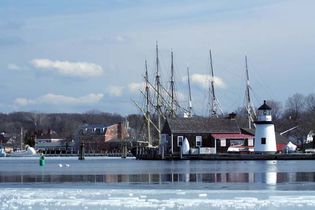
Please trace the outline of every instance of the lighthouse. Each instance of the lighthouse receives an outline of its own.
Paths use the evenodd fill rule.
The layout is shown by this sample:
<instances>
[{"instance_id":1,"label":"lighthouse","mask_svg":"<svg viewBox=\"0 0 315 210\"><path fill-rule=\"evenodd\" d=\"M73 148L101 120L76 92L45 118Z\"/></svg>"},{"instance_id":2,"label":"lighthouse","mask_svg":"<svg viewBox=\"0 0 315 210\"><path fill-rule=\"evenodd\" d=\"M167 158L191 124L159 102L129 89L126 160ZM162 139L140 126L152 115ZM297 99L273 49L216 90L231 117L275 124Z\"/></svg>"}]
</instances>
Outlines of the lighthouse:
<instances>
[{"instance_id":1,"label":"lighthouse","mask_svg":"<svg viewBox=\"0 0 315 210\"><path fill-rule=\"evenodd\" d=\"M258 112L258 116L257 121L255 121L256 126L255 137L254 152L257 153L265 153L274 154L277 150L276 144L275 131L274 124L272 123L271 108L266 104L265 100L263 105L259 107Z\"/></svg>"}]
</instances>

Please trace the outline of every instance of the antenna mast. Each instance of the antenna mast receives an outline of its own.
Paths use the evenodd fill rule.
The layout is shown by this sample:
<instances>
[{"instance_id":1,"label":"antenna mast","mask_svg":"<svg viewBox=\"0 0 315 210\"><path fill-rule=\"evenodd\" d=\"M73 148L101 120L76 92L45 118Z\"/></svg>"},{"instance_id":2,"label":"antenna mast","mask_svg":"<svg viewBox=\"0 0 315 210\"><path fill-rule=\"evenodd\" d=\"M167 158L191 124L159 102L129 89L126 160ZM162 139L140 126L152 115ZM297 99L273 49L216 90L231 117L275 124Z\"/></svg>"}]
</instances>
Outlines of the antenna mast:
<instances>
[{"instance_id":1,"label":"antenna mast","mask_svg":"<svg viewBox=\"0 0 315 210\"><path fill-rule=\"evenodd\" d=\"M223 112L220 106L215 94L214 83L214 70L213 66L212 55L211 50L209 50L210 60L211 76L209 90L210 97L211 101L210 116L213 117L218 117L217 109L219 109L222 115L223 113Z\"/></svg>"},{"instance_id":2,"label":"antenna mast","mask_svg":"<svg viewBox=\"0 0 315 210\"><path fill-rule=\"evenodd\" d=\"M151 138L151 133L150 122L151 124L149 105L150 101L149 100L149 90L148 77L147 60L145 60L145 84L146 100L146 117L147 129L147 133L148 145L150 146L152 145Z\"/></svg>"},{"instance_id":3,"label":"antenna mast","mask_svg":"<svg viewBox=\"0 0 315 210\"><path fill-rule=\"evenodd\" d=\"M247 56L245 56L245 62L246 78L246 82L245 99L245 103L248 119L248 128L252 129L252 124L254 120L255 116L256 118L256 113L253 105L251 101L250 92L251 87L249 81L249 74L247 60Z\"/></svg>"},{"instance_id":4,"label":"antenna mast","mask_svg":"<svg viewBox=\"0 0 315 210\"><path fill-rule=\"evenodd\" d=\"M157 100L156 108L158 120L158 134L159 146L161 143L161 110L160 91L160 81L159 64L158 47L158 42L156 42L156 92L157 96L156 100Z\"/></svg>"}]
</instances>

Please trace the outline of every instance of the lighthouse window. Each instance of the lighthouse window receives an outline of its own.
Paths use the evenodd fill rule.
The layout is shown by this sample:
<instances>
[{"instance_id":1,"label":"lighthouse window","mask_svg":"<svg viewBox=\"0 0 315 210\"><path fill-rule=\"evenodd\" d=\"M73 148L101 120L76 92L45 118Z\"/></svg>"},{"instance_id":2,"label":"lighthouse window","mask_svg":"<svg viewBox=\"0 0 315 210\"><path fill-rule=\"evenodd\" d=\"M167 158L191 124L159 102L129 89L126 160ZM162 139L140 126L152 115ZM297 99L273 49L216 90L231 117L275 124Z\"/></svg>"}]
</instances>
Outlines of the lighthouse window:
<instances>
[{"instance_id":1,"label":"lighthouse window","mask_svg":"<svg viewBox=\"0 0 315 210\"><path fill-rule=\"evenodd\" d=\"M183 136L178 136L177 139L177 146L180 147L182 146L183 140Z\"/></svg>"},{"instance_id":2,"label":"lighthouse window","mask_svg":"<svg viewBox=\"0 0 315 210\"><path fill-rule=\"evenodd\" d=\"M266 144L266 138L261 138L261 144Z\"/></svg>"}]
</instances>

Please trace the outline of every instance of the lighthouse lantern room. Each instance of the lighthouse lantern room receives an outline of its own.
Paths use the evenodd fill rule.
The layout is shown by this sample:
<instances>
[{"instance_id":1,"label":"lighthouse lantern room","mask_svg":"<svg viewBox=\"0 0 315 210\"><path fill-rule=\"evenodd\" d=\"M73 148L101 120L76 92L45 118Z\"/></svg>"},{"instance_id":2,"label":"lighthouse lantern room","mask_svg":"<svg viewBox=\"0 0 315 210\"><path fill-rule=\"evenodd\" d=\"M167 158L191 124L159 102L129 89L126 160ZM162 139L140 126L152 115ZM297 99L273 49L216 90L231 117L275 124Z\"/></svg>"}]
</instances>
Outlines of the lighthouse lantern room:
<instances>
[{"instance_id":1,"label":"lighthouse lantern room","mask_svg":"<svg viewBox=\"0 0 315 210\"><path fill-rule=\"evenodd\" d=\"M268 153L272 154L276 153L277 150L276 145L275 130L274 125L272 122L271 109L266 103L264 100L264 104L258 109L258 116L257 121L255 121L256 126L255 135L254 152L257 153Z\"/></svg>"}]
</instances>

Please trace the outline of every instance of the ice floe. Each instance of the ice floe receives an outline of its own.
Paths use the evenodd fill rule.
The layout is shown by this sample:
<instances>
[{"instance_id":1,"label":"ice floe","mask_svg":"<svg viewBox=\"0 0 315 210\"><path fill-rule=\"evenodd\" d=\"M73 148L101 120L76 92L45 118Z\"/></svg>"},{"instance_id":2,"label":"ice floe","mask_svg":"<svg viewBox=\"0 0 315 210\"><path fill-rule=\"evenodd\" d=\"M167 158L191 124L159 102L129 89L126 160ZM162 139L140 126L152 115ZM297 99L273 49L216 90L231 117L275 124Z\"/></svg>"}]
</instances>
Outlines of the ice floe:
<instances>
[{"instance_id":1,"label":"ice floe","mask_svg":"<svg viewBox=\"0 0 315 210\"><path fill-rule=\"evenodd\" d=\"M284 209L288 210L293 209L315 209L315 192L311 191L237 191L183 190L186 194L179 194L177 190L155 189L90 189L56 188L3 188L0 192L0 209L267 209Z\"/></svg>"}]
</instances>

